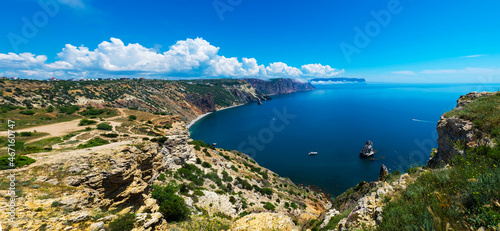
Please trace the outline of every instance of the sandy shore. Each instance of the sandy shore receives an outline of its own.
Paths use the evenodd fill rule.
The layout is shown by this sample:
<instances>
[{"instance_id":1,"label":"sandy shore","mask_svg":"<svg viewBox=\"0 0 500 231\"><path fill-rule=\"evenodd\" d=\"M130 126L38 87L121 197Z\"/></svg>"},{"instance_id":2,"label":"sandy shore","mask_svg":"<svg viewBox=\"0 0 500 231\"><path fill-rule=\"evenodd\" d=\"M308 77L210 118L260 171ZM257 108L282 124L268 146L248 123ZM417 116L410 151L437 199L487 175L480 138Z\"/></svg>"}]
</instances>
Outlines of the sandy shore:
<instances>
[{"instance_id":1,"label":"sandy shore","mask_svg":"<svg viewBox=\"0 0 500 231\"><path fill-rule=\"evenodd\" d=\"M187 126L188 129L193 125L206 116L214 112L209 112L199 116L190 122ZM238 105L227 107L222 108L216 111L220 111L236 107L244 105L245 104L242 104Z\"/></svg>"}]
</instances>

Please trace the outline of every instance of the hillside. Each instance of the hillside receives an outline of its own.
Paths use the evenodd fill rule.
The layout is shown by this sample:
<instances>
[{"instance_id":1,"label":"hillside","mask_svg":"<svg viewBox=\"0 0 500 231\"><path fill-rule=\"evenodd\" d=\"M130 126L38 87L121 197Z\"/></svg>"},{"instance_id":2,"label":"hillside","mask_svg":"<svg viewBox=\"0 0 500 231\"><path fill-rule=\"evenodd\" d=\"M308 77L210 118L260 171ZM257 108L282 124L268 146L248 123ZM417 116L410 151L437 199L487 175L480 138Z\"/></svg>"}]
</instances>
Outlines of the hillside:
<instances>
[{"instance_id":1,"label":"hillside","mask_svg":"<svg viewBox=\"0 0 500 231\"><path fill-rule=\"evenodd\" d=\"M13 172L16 176L16 226L8 222L10 216L4 212L0 216L4 230L121 230L223 230L232 228L259 227L270 230L298 230L315 224L330 205L329 199L325 195L310 188L298 185L260 166L248 156L239 152L217 148L203 142L190 140L185 120L210 110L239 103L270 99L244 81L238 80L209 80L197 82L181 81L134 81L70 82L2 81L3 103L1 115L6 130L9 118L16 121L16 152L22 156L16 157L16 169L9 170L7 156L0 157L2 189L7 189L10 183L7 177ZM10 198L10 190L1 190L0 204L6 207ZM7 153L7 132L2 132L2 152ZM208 95L213 95L212 100L199 100ZM205 107L203 102L213 102L212 107ZM166 104L159 99L170 99Z\"/></svg>"}]
</instances>

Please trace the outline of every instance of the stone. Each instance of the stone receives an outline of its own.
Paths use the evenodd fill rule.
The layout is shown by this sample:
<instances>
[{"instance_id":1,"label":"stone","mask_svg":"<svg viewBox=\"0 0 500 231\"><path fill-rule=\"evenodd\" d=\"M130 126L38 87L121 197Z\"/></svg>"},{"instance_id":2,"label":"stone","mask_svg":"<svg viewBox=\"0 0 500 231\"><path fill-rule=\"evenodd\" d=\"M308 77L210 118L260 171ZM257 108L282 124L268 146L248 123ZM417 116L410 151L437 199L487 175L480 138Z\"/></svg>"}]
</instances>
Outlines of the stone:
<instances>
[{"instance_id":1,"label":"stone","mask_svg":"<svg viewBox=\"0 0 500 231\"><path fill-rule=\"evenodd\" d=\"M70 215L73 217L69 219L70 222L77 223L84 221L88 219L90 215L89 216L89 212L85 211L76 211L78 212L74 212Z\"/></svg>"},{"instance_id":2,"label":"stone","mask_svg":"<svg viewBox=\"0 0 500 231\"><path fill-rule=\"evenodd\" d=\"M387 168L383 163L380 170L380 171L378 180L381 181L383 180L388 176L389 172Z\"/></svg>"},{"instance_id":3,"label":"stone","mask_svg":"<svg viewBox=\"0 0 500 231\"><path fill-rule=\"evenodd\" d=\"M101 221L101 222L94 223L89 226L89 231L99 231L104 228L104 224L105 226L104 222Z\"/></svg>"},{"instance_id":4,"label":"stone","mask_svg":"<svg viewBox=\"0 0 500 231\"><path fill-rule=\"evenodd\" d=\"M360 157L363 158L368 158L374 155L373 146L373 142L372 142L369 140L368 140L363 148L360 153Z\"/></svg>"},{"instance_id":5,"label":"stone","mask_svg":"<svg viewBox=\"0 0 500 231\"><path fill-rule=\"evenodd\" d=\"M162 220L160 219L164 217L163 216L161 213L157 212L151 215L152 218L147 221L144 225L143 227L146 229L150 227L152 227L157 224Z\"/></svg>"}]
</instances>

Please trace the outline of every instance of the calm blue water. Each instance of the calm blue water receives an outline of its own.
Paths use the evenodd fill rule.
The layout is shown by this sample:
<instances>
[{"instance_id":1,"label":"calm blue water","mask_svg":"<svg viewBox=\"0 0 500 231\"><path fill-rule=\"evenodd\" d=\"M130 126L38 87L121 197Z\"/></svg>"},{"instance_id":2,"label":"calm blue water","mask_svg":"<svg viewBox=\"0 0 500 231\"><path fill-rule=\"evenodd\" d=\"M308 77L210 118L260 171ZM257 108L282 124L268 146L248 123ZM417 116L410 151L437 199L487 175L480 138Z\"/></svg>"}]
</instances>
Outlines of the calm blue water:
<instances>
[{"instance_id":1,"label":"calm blue water","mask_svg":"<svg viewBox=\"0 0 500 231\"><path fill-rule=\"evenodd\" d=\"M372 181L377 179L381 165L385 164L389 169L402 171L416 164L420 165L425 164L429 157L431 149L437 147L437 135L436 128L437 122L442 114L454 108L460 95L473 91L495 91L500 89L500 85L477 85L381 84L349 84L343 85L317 86L318 90L278 96L260 106L255 103L213 113L204 118L190 129L191 137L212 143L217 141L218 147L238 150L249 154L261 165L291 179L296 183L318 186L333 196L338 195L363 180ZM359 153L367 140L372 140L376 151L375 161L359 158ZM310 151L318 151L318 156L307 156Z\"/></svg>"}]
</instances>

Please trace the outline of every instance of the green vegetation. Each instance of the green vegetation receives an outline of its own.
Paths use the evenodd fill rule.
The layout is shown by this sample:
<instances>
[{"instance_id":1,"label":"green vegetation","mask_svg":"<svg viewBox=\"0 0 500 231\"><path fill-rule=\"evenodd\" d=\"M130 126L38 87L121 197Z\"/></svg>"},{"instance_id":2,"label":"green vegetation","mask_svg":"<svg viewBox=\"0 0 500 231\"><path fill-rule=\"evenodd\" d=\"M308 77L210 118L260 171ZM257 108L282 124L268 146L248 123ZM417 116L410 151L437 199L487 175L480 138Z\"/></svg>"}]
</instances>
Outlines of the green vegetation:
<instances>
[{"instance_id":1,"label":"green vegetation","mask_svg":"<svg viewBox=\"0 0 500 231\"><path fill-rule=\"evenodd\" d=\"M104 134L101 134L99 135L105 137L110 138L115 138L119 136L117 133L108 133Z\"/></svg>"},{"instance_id":2,"label":"green vegetation","mask_svg":"<svg viewBox=\"0 0 500 231\"><path fill-rule=\"evenodd\" d=\"M333 230L337 228L338 224L340 221L341 220L348 217L348 216L351 212L354 209L348 209L341 213L331 218L331 219L325 227L323 227L323 230ZM399 230L401 229L397 229L395 230Z\"/></svg>"},{"instance_id":3,"label":"green vegetation","mask_svg":"<svg viewBox=\"0 0 500 231\"><path fill-rule=\"evenodd\" d=\"M264 206L263 207L268 210L274 211L275 210L275 206L271 203L269 202L265 202Z\"/></svg>"},{"instance_id":4,"label":"green vegetation","mask_svg":"<svg viewBox=\"0 0 500 231\"><path fill-rule=\"evenodd\" d=\"M133 121L137 119L137 116L133 115L129 115L128 119L129 121Z\"/></svg>"},{"instance_id":5,"label":"green vegetation","mask_svg":"<svg viewBox=\"0 0 500 231\"><path fill-rule=\"evenodd\" d=\"M500 148L477 147L468 150L466 157L460 156L455 157L451 162L452 167L448 169L440 169L423 173L414 184L409 185L400 198L395 198L384 208L383 221L378 230L445 230L446 226L450 226L454 230L464 230L477 229L481 227L492 229L500 224L500 205L498 201L500 197L500 155Z\"/></svg>"},{"instance_id":6,"label":"green vegetation","mask_svg":"<svg viewBox=\"0 0 500 231\"><path fill-rule=\"evenodd\" d=\"M188 219L189 214L189 210L182 197L176 195L177 188L174 185L170 184L165 187L157 186L153 186L152 197L157 200L160 207L159 212L163 214L165 219L169 222L176 221L183 221Z\"/></svg>"},{"instance_id":7,"label":"green vegetation","mask_svg":"<svg viewBox=\"0 0 500 231\"><path fill-rule=\"evenodd\" d=\"M81 109L79 108L81 107L74 105L70 105L72 106L62 106L58 107L59 112L61 113L72 114Z\"/></svg>"},{"instance_id":8,"label":"green vegetation","mask_svg":"<svg viewBox=\"0 0 500 231\"><path fill-rule=\"evenodd\" d=\"M110 222L109 226L109 230L112 231L129 231L133 229L134 228L135 218L135 214L131 213L127 213L122 215Z\"/></svg>"},{"instance_id":9,"label":"green vegetation","mask_svg":"<svg viewBox=\"0 0 500 231\"><path fill-rule=\"evenodd\" d=\"M202 170L201 170L193 164L186 164L181 167L181 168L177 170L177 173L185 179L190 181L199 186L203 185L204 181L203 177L203 173Z\"/></svg>"},{"instance_id":10,"label":"green vegetation","mask_svg":"<svg viewBox=\"0 0 500 231\"><path fill-rule=\"evenodd\" d=\"M202 167L206 168L210 168L213 166L211 164L207 162L203 162L202 165Z\"/></svg>"},{"instance_id":11,"label":"green vegetation","mask_svg":"<svg viewBox=\"0 0 500 231\"><path fill-rule=\"evenodd\" d=\"M19 147L16 147L16 151L19 153L23 154L34 153L53 150L52 149L52 145L54 145L58 143L62 143L64 141L59 137L50 137L52 138L48 138L40 140L27 144L20 145ZM17 142L16 141L16 146L17 144L21 142Z\"/></svg>"},{"instance_id":12,"label":"green vegetation","mask_svg":"<svg viewBox=\"0 0 500 231\"><path fill-rule=\"evenodd\" d=\"M20 132L20 135L23 136L31 136L34 134L31 132Z\"/></svg>"},{"instance_id":13,"label":"green vegetation","mask_svg":"<svg viewBox=\"0 0 500 231\"><path fill-rule=\"evenodd\" d=\"M79 144L77 147L80 149L87 148L109 144L109 141L103 139L98 137L92 139L88 141L84 144Z\"/></svg>"},{"instance_id":14,"label":"green vegetation","mask_svg":"<svg viewBox=\"0 0 500 231\"><path fill-rule=\"evenodd\" d=\"M476 128L491 135L498 140L500 137L500 107L497 105L500 105L500 92L489 96L479 98L464 106L463 109L458 110L456 109L449 112L445 114L446 117L457 116L462 119L471 120Z\"/></svg>"},{"instance_id":15,"label":"green vegetation","mask_svg":"<svg viewBox=\"0 0 500 231\"><path fill-rule=\"evenodd\" d=\"M35 162L35 160L27 156L15 155L13 159L14 159L14 167L10 166L10 164L12 159L13 158L8 155L5 155L0 157L0 169L2 170L6 169L17 168L31 164Z\"/></svg>"},{"instance_id":16,"label":"green vegetation","mask_svg":"<svg viewBox=\"0 0 500 231\"><path fill-rule=\"evenodd\" d=\"M85 126L95 124L98 122L94 120L85 119L81 119L78 125L79 126Z\"/></svg>"},{"instance_id":17,"label":"green vegetation","mask_svg":"<svg viewBox=\"0 0 500 231\"><path fill-rule=\"evenodd\" d=\"M23 115L34 115L35 113L35 112L31 110L28 110L24 111L20 111L19 113Z\"/></svg>"},{"instance_id":18,"label":"green vegetation","mask_svg":"<svg viewBox=\"0 0 500 231\"><path fill-rule=\"evenodd\" d=\"M97 125L97 129L102 130L107 130L109 131L113 129L113 126L107 123L101 123Z\"/></svg>"}]
</instances>

